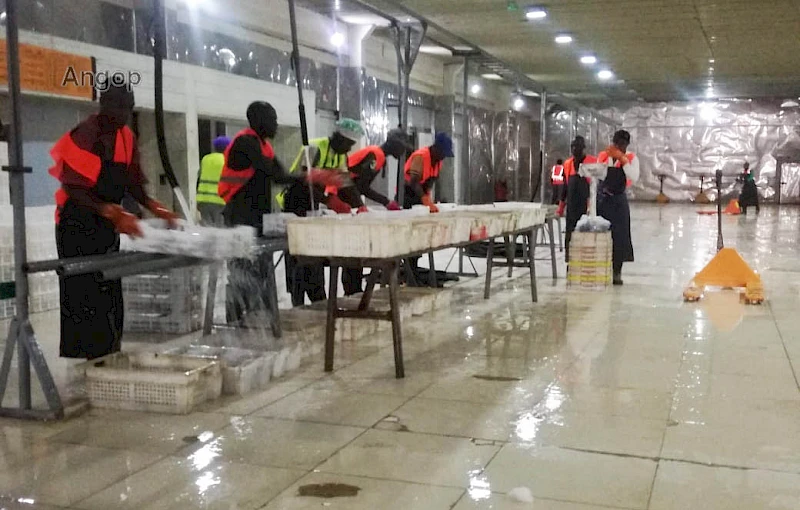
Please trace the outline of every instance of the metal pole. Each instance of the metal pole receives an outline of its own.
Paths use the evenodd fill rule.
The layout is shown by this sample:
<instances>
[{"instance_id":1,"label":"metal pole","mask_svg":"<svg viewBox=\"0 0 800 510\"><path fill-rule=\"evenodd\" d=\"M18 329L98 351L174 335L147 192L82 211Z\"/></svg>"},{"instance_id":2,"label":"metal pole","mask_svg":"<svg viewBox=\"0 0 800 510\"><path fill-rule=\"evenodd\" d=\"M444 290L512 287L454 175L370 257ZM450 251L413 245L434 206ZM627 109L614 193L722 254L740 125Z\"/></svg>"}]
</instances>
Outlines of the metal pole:
<instances>
[{"instance_id":1,"label":"metal pole","mask_svg":"<svg viewBox=\"0 0 800 510\"><path fill-rule=\"evenodd\" d=\"M547 91L542 91L540 97L540 149L539 153L540 159L540 180L539 184L540 190L540 201L543 205L545 202L545 188L546 170L545 166L546 162L546 121L547 99Z\"/></svg>"},{"instance_id":2,"label":"metal pole","mask_svg":"<svg viewBox=\"0 0 800 510\"><path fill-rule=\"evenodd\" d=\"M6 0L6 29L8 82L11 117L8 146L10 167L9 188L14 218L14 239L16 303L16 318L21 323L29 319L29 307L28 303L29 291L28 280L23 268L27 260L25 203L24 186L21 105L17 12L17 0ZM18 343L19 405L21 409L31 409L30 359L23 341Z\"/></svg>"},{"instance_id":3,"label":"metal pole","mask_svg":"<svg viewBox=\"0 0 800 510\"><path fill-rule=\"evenodd\" d=\"M471 181L470 177L471 173L470 160L470 134L468 110L469 106L469 58L465 56L464 59L463 84L462 128L462 166L461 179L465 189L465 202L471 205ZM461 267L458 272L462 272Z\"/></svg>"},{"instance_id":4,"label":"metal pole","mask_svg":"<svg viewBox=\"0 0 800 510\"><path fill-rule=\"evenodd\" d=\"M395 40L396 54L398 65L399 103L398 110L400 129L406 134L408 130L407 107L407 83L406 75L407 67L402 46L405 39L398 26L395 30ZM406 161L406 156L404 153L398 161L398 173L396 183L398 202L402 208L405 202L405 186L404 169ZM410 28L407 28L406 34L410 37ZM405 56L408 55L407 46Z\"/></svg>"},{"instance_id":5,"label":"metal pole","mask_svg":"<svg viewBox=\"0 0 800 510\"><path fill-rule=\"evenodd\" d=\"M299 48L294 0L288 0L292 46L291 62L295 73L296 84L298 95L298 109L302 140L306 165L306 168L311 172L311 163L309 155L309 139L304 101L300 68L300 61ZM310 206L312 211L314 210L314 194L313 185L310 178L308 181Z\"/></svg>"}]
</instances>

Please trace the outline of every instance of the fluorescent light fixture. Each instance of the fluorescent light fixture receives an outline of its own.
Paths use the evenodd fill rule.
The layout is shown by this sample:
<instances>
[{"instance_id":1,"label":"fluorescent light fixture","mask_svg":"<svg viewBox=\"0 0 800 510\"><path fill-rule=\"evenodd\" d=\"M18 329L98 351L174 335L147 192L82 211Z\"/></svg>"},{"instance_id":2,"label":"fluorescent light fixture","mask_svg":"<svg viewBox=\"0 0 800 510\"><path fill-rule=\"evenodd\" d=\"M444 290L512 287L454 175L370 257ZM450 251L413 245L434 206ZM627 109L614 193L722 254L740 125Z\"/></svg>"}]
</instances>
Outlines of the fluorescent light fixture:
<instances>
[{"instance_id":1,"label":"fluorescent light fixture","mask_svg":"<svg viewBox=\"0 0 800 510\"><path fill-rule=\"evenodd\" d=\"M568 44L572 42L573 41L573 37L567 34L560 34L555 37L555 42L559 44Z\"/></svg>"},{"instance_id":2,"label":"fluorescent light fixture","mask_svg":"<svg viewBox=\"0 0 800 510\"><path fill-rule=\"evenodd\" d=\"M337 12L338 11L341 9L341 0L335 0L334 4L334 8Z\"/></svg>"},{"instance_id":3,"label":"fluorescent light fixture","mask_svg":"<svg viewBox=\"0 0 800 510\"><path fill-rule=\"evenodd\" d=\"M330 42L334 47L339 48L344 45L345 41L345 36L343 33L339 32L335 32L330 38Z\"/></svg>"},{"instance_id":4,"label":"fluorescent light fixture","mask_svg":"<svg viewBox=\"0 0 800 510\"><path fill-rule=\"evenodd\" d=\"M487 73L480 75L485 79L499 81L503 80L502 76L499 75L495 73Z\"/></svg>"},{"instance_id":5,"label":"fluorescent light fixture","mask_svg":"<svg viewBox=\"0 0 800 510\"><path fill-rule=\"evenodd\" d=\"M586 55L581 57L580 62L583 64L588 65L592 65L597 63L597 57L593 55Z\"/></svg>"},{"instance_id":6,"label":"fluorescent light fixture","mask_svg":"<svg viewBox=\"0 0 800 510\"><path fill-rule=\"evenodd\" d=\"M470 89L472 94L476 94L480 93L482 89L481 85L476 83L477 84L473 84Z\"/></svg>"},{"instance_id":7,"label":"fluorescent light fixture","mask_svg":"<svg viewBox=\"0 0 800 510\"><path fill-rule=\"evenodd\" d=\"M522 98L518 97L514 100L513 105L516 110L520 110L521 109L525 106L525 102Z\"/></svg>"},{"instance_id":8,"label":"fluorescent light fixture","mask_svg":"<svg viewBox=\"0 0 800 510\"><path fill-rule=\"evenodd\" d=\"M437 45L421 45L419 51L422 53L431 55L448 56L452 56L452 52L448 49Z\"/></svg>"},{"instance_id":9,"label":"fluorescent light fixture","mask_svg":"<svg viewBox=\"0 0 800 510\"><path fill-rule=\"evenodd\" d=\"M536 92L529 90L524 90L522 93L522 95L529 97L539 97L539 94Z\"/></svg>"},{"instance_id":10,"label":"fluorescent light fixture","mask_svg":"<svg viewBox=\"0 0 800 510\"><path fill-rule=\"evenodd\" d=\"M781 108L793 108L800 107L800 103L796 101L792 100L787 100L781 104Z\"/></svg>"},{"instance_id":11,"label":"fluorescent light fixture","mask_svg":"<svg viewBox=\"0 0 800 510\"><path fill-rule=\"evenodd\" d=\"M715 63L715 59L711 58L713 59L710 59L708 60L709 64L713 64Z\"/></svg>"},{"instance_id":12,"label":"fluorescent light fixture","mask_svg":"<svg viewBox=\"0 0 800 510\"><path fill-rule=\"evenodd\" d=\"M597 73L597 77L601 80L609 80L614 77L614 73L613 72L607 69L603 69Z\"/></svg>"},{"instance_id":13,"label":"fluorescent light fixture","mask_svg":"<svg viewBox=\"0 0 800 510\"><path fill-rule=\"evenodd\" d=\"M526 12L526 18L530 20L538 20L543 19L547 17L547 12L542 8L536 7L532 7L534 8L529 8Z\"/></svg>"},{"instance_id":14,"label":"fluorescent light fixture","mask_svg":"<svg viewBox=\"0 0 800 510\"><path fill-rule=\"evenodd\" d=\"M392 23L385 18L370 14L352 14L344 13L338 18L346 23L356 25L365 25L388 26Z\"/></svg>"}]
</instances>

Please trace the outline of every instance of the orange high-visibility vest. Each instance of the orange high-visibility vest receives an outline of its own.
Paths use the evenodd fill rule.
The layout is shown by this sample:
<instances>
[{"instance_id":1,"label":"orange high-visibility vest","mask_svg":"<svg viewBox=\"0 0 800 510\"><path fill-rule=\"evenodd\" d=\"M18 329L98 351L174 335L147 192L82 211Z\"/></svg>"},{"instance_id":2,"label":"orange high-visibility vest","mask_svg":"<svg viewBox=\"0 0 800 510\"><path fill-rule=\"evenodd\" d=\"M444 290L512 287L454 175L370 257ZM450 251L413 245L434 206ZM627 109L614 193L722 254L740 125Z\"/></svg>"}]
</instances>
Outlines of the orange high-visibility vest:
<instances>
[{"instance_id":1,"label":"orange high-visibility vest","mask_svg":"<svg viewBox=\"0 0 800 510\"><path fill-rule=\"evenodd\" d=\"M554 165L551 172L551 180L553 185L559 185L564 184L565 180L564 171L564 165Z\"/></svg>"},{"instance_id":2,"label":"orange high-visibility vest","mask_svg":"<svg viewBox=\"0 0 800 510\"><path fill-rule=\"evenodd\" d=\"M87 179L92 185L96 184L102 169L102 161L99 156L87 150L81 148L74 142L71 131L59 139L50 151L51 156L55 163L48 172L59 181L63 181L63 176L65 169L65 165ZM114 150L114 162L130 166L133 160L134 136L129 127L125 126L117 131ZM55 215L55 220L58 225L60 219L60 214L69 197L65 189L61 186L55 193L56 210Z\"/></svg>"},{"instance_id":3,"label":"orange high-visibility vest","mask_svg":"<svg viewBox=\"0 0 800 510\"><path fill-rule=\"evenodd\" d=\"M374 171L377 172L384 168L386 160L386 155L380 146L368 146L352 154L348 158L348 168L352 168L360 164L367 156L371 154L375 156L375 166ZM355 173L351 172L351 177L355 179L357 177Z\"/></svg>"},{"instance_id":4,"label":"orange high-visibility vest","mask_svg":"<svg viewBox=\"0 0 800 510\"><path fill-rule=\"evenodd\" d=\"M443 163L441 160L435 164L432 163L432 159L430 147L425 147L412 153L406 162L404 170L406 182L411 182L411 174L410 174L412 162L417 156L421 156L423 159L423 173L420 182L421 186L429 180L433 178L438 178Z\"/></svg>"},{"instance_id":5,"label":"orange high-visibility vest","mask_svg":"<svg viewBox=\"0 0 800 510\"><path fill-rule=\"evenodd\" d=\"M574 157L571 157L565 161L564 166L564 177L567 183L572 175L577 175L578 170L575 165ZM591 155L586 155L582 163L597 163L597 158Z\"/></svg>"},{"instance_id":6,"label":"orange high-visibility vest","mask_svg":"<svg viewBox=\"0 0 800 510\"><path fill-rule=\"evenodd\" d=\"M231 144L224 151L225 166L223 168L218 187L218 194L224 200L226 204L244 187L255 174L255 170L252 166L246 169L238 170L231 169L228 165L230 151L237 139L242 136L253 136L260 141L262 155L269 159L273 159L275 156L274 151L269 141L262 140L252 128L246 128L238 133Z\"/></svg>"},{"instance_id":7,"label":"orange high-visibility vest","mask_svg":"<svg viewBox=\"0 0 800 510\"><path fill-rule=\"evenodd\" d=\"M609 158L608 154L604 151L599 153L598 158L598 162L603 163L608 162ZM633 153L627 153L626 155L629 161L629 162L634 160L635 156ZM622 166L620 161L616 161L614 166L617 168L621 168ZM627 179L626 183L626 187L630 187L632 183L631 179Z\"/></svg>"}]
</instances>

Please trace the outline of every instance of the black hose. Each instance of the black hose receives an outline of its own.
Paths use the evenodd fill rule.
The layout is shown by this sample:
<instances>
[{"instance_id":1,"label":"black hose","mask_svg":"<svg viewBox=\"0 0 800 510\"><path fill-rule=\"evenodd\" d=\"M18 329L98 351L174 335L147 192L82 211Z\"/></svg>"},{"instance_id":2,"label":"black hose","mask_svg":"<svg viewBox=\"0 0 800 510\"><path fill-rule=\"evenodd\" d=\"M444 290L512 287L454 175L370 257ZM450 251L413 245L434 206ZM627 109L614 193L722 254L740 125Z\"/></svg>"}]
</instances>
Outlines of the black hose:
<instances>
[{"instance_id":1,"label":"black hose","mask_svg":"<svg viewBox=\"0 0 800 510\"><path fill-rule=\"evenodd\" d=\"M154 46L153 50L154 62L154 78L155 112L156 132L160 157L164 171L172 189L179 188L179 184L176 177L169 158L165 135L163 101L163 62L166 52L166 26L164 6L162 0L153 0L154 12L153 18L154 24Z\"/></svg>"},{"instance_id":2,"label":"black hose","mask_svg":"<svg viewBox=\"0 0 800 510\"><path fill-rule=\"evenodd\" d=\"M718 233L717 242L717 250L720 251L724 246L723 236L722 229L722 170L717 170L715 175L716 177L717 195L718 193L717 202Z\"/></svg>"}]
</instances>

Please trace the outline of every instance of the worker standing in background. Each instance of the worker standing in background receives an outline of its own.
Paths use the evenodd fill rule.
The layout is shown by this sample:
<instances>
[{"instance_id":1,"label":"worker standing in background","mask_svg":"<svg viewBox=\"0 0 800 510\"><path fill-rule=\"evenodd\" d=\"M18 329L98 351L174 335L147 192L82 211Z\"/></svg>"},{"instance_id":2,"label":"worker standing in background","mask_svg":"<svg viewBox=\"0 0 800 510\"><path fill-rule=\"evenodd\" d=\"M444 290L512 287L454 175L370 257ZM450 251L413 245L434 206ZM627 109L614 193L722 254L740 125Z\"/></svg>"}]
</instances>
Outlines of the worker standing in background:
<instances>
[{"instance_id":1,"label":"worker standing in background","mask_svg":"<svg viewBox=\"0 0 800 510\"><path fill-rule=\"evenodd\" d=\"M758 192L753 173L750 170L749 162L744 162L743 175L739 178L743 181L743 186L738 200L742 213L746 215L748 207L755 207L757 215L760 211L760 206Z\"/></svg>"},{"instance_id":2,"label":"worker standing in background","mask_svg":"<svg viewBox=\"0 0 800 510\"><path fill-rule=\"evenodd\" d=\"M563 161L562 159L558 159L551 171L552 200L551 203L554 205L559 203L562 199L564 192L565 179Z\"/></svg>"},{"instance_id":3,"label":"worker standing in background","mask_svg":"<svg viewBox=\"0 0 800 510\"><path fill-rule=\"evenodd\" d=\"M286 172L275 156L270 140L277 134L278 122L276 111L269 103L257 101L250 104L246 113L250 127L238 133L224 151L224 165L219 182L218 193L226 204L223 213L226 226L245 225L254 227L260 236L263 231L263 216L272 210L272 184L297 184L302 186L310 179L323 185L339 183L336 177L322 172L298 172L292 175ZM242 318L243 313L254 311L267 302L267 289L263 288L266 281L266 267L261 260L236 259L229 262L231 297L227 313L229 322L236 322Z\"/></svg>"},{"instance_id":4,"label":"worker standing in background","mask_svg":"<svg viewBox=\"0 0 800 510\"><path fill-rule=\"evenodd\" d=\"M408 209L415 205L426 205L432 213L438 213L438 208L433 202L431 195L434 186L438 179L444 159L454 157L452 139L444 131L436 134L434 144L415 151L408 159L405 166L405 190L403 208Z\"/></svg>"},{"instance_id":5,"label":"worker standing in background","mask_svg":"<svg viewBox=\"0 0 800 510\"><path fill-rule=\"evenodd\" d=\"M588 179L578 174L578 169L582 163L597 163L597 157L585 154L585 139L581 136L576 136L571 145L571 156L564 164L564 178L566 184L562 187L558 215L563 216L566 209L565 255L567 263L569 263L569 249L572 235L581 217L587 213L590 194Z\"/></svg>"},{"instance_id":6,"label":"worker standing in background","mask_svg":"<svg viewBox=\"0 0 800 510\"><path fill-rule=\"evenodd\" d=\"M145 190L146 179L140 167L137 141L127 124L134 108L134 94L124 85L114 85L101 94L99 113L89 117L58 140L50 152L55 164L48 172L62 183L55 195L56 207L56 242L59 258L109 254L119 250L120 234L141 236L138 218L122 208L121 203L127 193L156 216L174 224L178 216L150 197ZM61 332L60 353L61 357L94 359L120 350L124 322L121 280L97 282L94 275L59 277L61 304Z\"/></svg>"},{"instance_id":7,"label":"worker standing in background","mask_svg":"<svg viewBox=\"0 0 800 510\"><path fill-rule=\"evenodd\" d=\"M198 178L196 199L198 210L201 216L201 223L210 226L221 226L224 221L222 213L226 202L219 196L218 189L219 182L225 162L224 152L231 140L224 136L213 139L213 152L203 157Z\"/></svg>"},{"instance_id":8,"label":"worker standing in background","mask_svg":"<svg viewBox=\"0 0 800 510\"><path fill-rule=\"evenodd\" d=\"M639 180L639 161L633 153L626 152L630 142L630 132L623 130L619 130L614 135L610 146L598 155L598 162L608 164L608 171L605 179L598 185L598 202L597 206L598 214L606 219L611 223L612 242L613 285L624 285L621 276L623 262L634 262L634 252L632 244L630 225L630 210L626 192L627 187Z\"/></svg>"},{"instance_id":9,"label":"worker standing in background","mask_svg":"<svg viewBox=\"0 0 800 510\"><path fill-rule=\"evenodd\" d=\"M337 121L334 133L328 137L309 140L309 159L311 167L338 178L338 185L314 186L313 204L323 203L328 208L340 214L351 214L351 206L339 198L340 190L355 186L348 172L347 155L364 133L360 123L354 120L345 118ZM292 297L293 306L303 306L306 294L312 303L326 299L324 271L324 264L298 265L296 257L288 256L286 260L286 270L287 286ZM312 208L308 187L298 184L294 184L286 189L284 193L277 197L284 210L304 217ZM301 148L290 170L296 172L305 168L305 149Z\"/></svg>"},{"instance_id":10,"label":"worker standing in background","mask_svg":"<svg viewBox=\"0 0 800 510\"><path fill-rule=\"evenodd\" d=\"M351 178L355 186L339 189L339 198L352 207L360 209L364 207L362 195L384 206L391 211L401 210L398 204L372 188L373 181L384 168L388 155L398 159L412 150L407 136L401 129L395 129L388 133L386 141L381 146L368 146L348 156L348 165ZM345 295L351 295L362 292L363 268L345 268L342 273L342 281Z\"/></svg>"}]
</instances>

